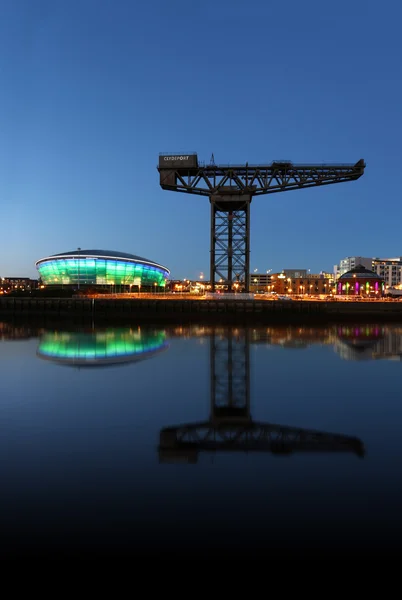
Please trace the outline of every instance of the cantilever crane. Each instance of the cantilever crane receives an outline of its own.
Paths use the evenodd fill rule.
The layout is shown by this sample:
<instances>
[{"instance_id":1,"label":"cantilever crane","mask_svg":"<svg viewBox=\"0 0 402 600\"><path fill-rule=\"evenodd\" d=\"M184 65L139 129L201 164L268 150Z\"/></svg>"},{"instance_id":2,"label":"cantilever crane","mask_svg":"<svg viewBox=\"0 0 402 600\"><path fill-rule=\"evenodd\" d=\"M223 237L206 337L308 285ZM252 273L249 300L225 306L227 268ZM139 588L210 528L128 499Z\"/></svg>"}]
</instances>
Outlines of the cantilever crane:
<instances>
[{"instance_id":1,"label":"cantilever crane","mask_svg":"<svg viewBox=\"0 0 402 600\"><path fill-rule=\"evenodd\" d=\"M210 358L211 394L211 408L209 421L179 425L162 429L160 433L159 454L159 462L170 463L183 462L196 464L199 452L237 451L248 452L269 452L277 454L290 454L297 451L314 452L349 452L360 457L365 455L364 445L358 438L344 435L267 423L253 421L250 410L250 398L249 331L245 330L239 335L235 336L232 329L228 329L222 334L215 332L211 334Z\"/></svg>"},{"instance_id":2,"label":"cantilever crane","mask_svg":"<svg viewBox=\"0 0 402 600\"><path fill-rule=\"evenodd\" d=\"M231 290L235 282L244 281L245 292L249 292L250 214L250 206L252 197L292 190L357 180L364 174L365 164L363 158L354 164L310 165L296 165L289 161L275 161L268 165L215 165L213 160L209 165L200 164L196 153L182 155L174 155L160 154L159 161L160 185L161 189L209 197L211 209L210 276L212 291L214 291L217 277Z\"/></svg>"}]
</instances>

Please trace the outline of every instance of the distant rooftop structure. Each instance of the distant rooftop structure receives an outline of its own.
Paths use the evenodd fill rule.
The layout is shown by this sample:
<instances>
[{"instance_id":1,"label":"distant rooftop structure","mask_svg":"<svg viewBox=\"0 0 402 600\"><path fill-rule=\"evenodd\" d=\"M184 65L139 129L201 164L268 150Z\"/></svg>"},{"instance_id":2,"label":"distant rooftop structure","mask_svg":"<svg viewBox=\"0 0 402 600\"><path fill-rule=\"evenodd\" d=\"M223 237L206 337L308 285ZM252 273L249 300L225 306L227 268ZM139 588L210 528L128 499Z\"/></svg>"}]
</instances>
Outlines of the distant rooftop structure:
<instances>
[{"instance_id":1,"label":"distant rooftop structure","mask_svg":"<svg viewBox=\"0 0 402 600\"><path fill-rule=\"evenodd\" d=\"M342 275L339 279L341 280L345 279L349 279L352 277L359 277L366 278L381 279L381 277L375 272L366 268L360 264L355 267Z\"/></svg>"}]
</instances>

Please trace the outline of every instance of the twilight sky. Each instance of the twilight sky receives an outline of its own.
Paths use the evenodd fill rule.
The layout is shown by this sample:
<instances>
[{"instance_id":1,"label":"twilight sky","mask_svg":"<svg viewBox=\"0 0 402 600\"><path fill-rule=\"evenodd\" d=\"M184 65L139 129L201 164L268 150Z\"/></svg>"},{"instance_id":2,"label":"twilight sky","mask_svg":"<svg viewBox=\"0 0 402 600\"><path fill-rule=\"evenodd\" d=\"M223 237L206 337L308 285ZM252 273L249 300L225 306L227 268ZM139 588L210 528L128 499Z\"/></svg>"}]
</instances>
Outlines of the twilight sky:
<instances>
[{"instance_id":1,"label":"twilight sky","mask_svg":"<svg viewBox=\"0 0 402 600\"><path fill-rule=\"evenodd\" d=\"M400 28L402 5L398 0L338 0L329 4L316 0L273 2L266 0L208 0L201 2L178 0L0 0L0 276L36 276L35 259L81 247L123 251L143 256L168 266L173 278L196 278L202 270L209 277L210 212L207 198L164 191L160 189L157 168L158 152L198 152L199 159L209 162L212 152L216 163L262 163L285 158L297 163L353 163L362 158L367 162L365 175L356 182L258 197L251 204L251 269L307 268L314 272L329 270L343 257L353 255L390 257L402 255L400 166L402 162L402 38Z\"/></svg>"}]
</instances>

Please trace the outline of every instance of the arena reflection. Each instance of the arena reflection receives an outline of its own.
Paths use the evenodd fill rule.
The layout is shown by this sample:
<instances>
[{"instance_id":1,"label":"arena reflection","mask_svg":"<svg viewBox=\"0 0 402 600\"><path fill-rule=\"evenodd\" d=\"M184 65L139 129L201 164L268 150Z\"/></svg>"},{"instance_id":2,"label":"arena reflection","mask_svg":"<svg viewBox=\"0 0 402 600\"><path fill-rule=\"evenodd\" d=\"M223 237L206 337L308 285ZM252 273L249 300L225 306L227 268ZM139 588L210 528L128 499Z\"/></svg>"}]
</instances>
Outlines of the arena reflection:
<instances>
[{"instance_id":1,"label":"arena reflection","mask_svg":"<svg viewBox=\"0 0 402 600\"><path fill-rule=\"evenodd\" d=\"M139 328L108 328L77 332L73 331L46 331L41 335L37 354L39 358L52 361L63 365L76 366L102 366L127 364L150 358L167 349L168 344L164 330Z\"/></svg>"},{"instance_id":2,"label":"arena reflection","mask_svg":"<svg viewBox=\"0 0 402 600\"><path fill-rule=\"evenodd\" d=\"M39 357L61 359L65 362L76 360L88 365L95 358L97 364L120 357L116 362L123 362L131 356L133 360L142 355L163 350L167 347L167 340L171 338L198 338L205 344L209 336L225 332L227 328L203 325L162 326L151 329L137 327L100 327L95 324L87 331L77 328L71 330L60 324L51 328L43 325L26 324L1 321L0 326L0 340L26 340L30 338L40 338ZM326 326L313 325L303 326L267 326L249 327L249 344L275 346L289 350L302 350L314 345L323 345L332 347L342 360L402 360L402 325L366 324L330 324ZM234 337L239 334L241 328L231 327Z\"/></svg>"}]
</instances>

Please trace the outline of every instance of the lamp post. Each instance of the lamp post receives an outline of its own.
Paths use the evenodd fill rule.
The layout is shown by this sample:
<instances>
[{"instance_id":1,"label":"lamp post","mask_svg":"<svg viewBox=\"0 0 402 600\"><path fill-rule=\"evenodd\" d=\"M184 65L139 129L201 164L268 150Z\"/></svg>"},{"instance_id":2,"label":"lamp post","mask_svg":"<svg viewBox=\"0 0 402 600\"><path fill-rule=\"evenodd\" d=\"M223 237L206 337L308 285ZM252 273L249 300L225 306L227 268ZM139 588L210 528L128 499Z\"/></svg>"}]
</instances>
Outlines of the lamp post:
<instances>
[{"instance_id":1,"label":"lamp post","mask_svg":"<svg viewBox=\"0 0 402 600\"><path fill-rule=\"evenodd\" d=\"M78 291L80 288L80 254L81 248L79 247L77 248L78 252Z\"/></svg>"}]
</instances>

